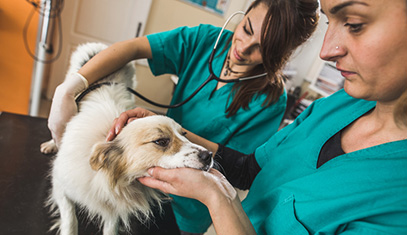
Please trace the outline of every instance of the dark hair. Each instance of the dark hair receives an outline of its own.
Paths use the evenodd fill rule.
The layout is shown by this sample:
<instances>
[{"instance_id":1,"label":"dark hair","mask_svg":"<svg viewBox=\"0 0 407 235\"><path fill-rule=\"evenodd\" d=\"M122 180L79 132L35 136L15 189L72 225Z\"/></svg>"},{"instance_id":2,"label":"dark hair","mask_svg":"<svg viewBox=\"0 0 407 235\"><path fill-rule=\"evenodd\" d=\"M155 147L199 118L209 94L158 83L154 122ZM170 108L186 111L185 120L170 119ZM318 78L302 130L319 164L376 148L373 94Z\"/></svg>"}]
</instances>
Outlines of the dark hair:
<instances>
[{"instance_id":1,"label":"dark hair","mask_svg":"<svg viewBox=\"0 0 407 235\"><path fill-rule=\"evenodd\" d=\"M315 30L318 23L318 17L317 10L319 5L317 0L256 0L250 6L246 12L246 14L251 10L261 4L265 4L268 8L268 10L262 25L261 54L264 62L242 76L248 76L260 74L266 72L267 76L264 78L244 81L234 84L231 95L233 99L230 105L226 110L228 118L235 115L240 108L247 109L251 100L261 94L266 94L267 97L262 106L269 106L278 100L284 91L284 84L282 71L283 67L295 49L309 38Z\"/></svg>"},{"instance_id":2,"label":"dark hair","mask_svg":"<svg viewBox=\"0 0 407 235\"><path fill-rule=\"evenodd\" d=\"M394 119L396 123L400 128L404 128L407 127L407 90L405 90L402 94L398 101L397 101L394 112ZM406 1L406 6L405 10L407 11L407 0Z\"/></svg>"},{"instance_id":3,"label":"dark hair","mask_svg":"<svg viewBox=\"0 0 407 235\"><path fill-rule=\"evenodd\" d=\"M403 128L407 127L407 90L405 90L398 101L397 101L394 112L394 118L396 123L400 128L405 127Z\"/></svg>"}]
</instances>

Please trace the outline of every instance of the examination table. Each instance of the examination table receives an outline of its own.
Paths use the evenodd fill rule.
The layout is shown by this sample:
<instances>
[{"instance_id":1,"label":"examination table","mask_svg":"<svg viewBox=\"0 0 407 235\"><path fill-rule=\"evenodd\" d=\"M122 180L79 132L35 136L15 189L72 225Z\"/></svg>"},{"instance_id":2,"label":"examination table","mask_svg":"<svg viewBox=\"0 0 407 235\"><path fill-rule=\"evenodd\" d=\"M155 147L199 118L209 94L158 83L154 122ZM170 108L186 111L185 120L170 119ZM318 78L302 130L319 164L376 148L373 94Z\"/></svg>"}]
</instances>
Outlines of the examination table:
<instances>
[{"instance_id":1,"label":"examination table","mask_svg":"<svg viewBox=\"0 0 407 235\"><path fill-rule=\"evenodd\" d=\"M50 232L48 231L52 223L53 219L45 206L45 202L50 190L50 180L47 176L50 170L50 165L53 155L45 155L40 152L40 144L51 138L46 119L27 116L3 112L0 115L0 235L37 235L56 234L56 231ZM130 234L135 234L139 235L144 234L148 235L159 234L178 234L179 232L169 204L166 204L164 210L166 214L165 218L157 216L154 222L151 222L149 226L140 225L137 221L132 221L132 230ZM87 220L84 215L78 215L79 229L79 234L89 235L98 234L102 234L96 224Z\"/></svg>"}]
</instances>

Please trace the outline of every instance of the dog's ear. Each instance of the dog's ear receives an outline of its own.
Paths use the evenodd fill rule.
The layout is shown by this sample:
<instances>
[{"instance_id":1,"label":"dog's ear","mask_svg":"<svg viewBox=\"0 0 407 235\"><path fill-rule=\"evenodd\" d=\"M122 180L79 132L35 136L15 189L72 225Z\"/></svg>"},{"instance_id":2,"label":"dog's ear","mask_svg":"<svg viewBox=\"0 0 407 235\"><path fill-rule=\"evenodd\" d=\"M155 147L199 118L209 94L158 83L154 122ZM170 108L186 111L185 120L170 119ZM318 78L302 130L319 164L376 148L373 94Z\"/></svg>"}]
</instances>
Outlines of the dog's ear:
<instances>
[{"instance_id":1,"label":"dog's ear","mask_svg":"<svg viewBox=\"0 0 407 235\"><path fill-rule=\"evenodd\" d=\"M103 142L99 143L94 146L91 154L90 163L91 168L96 171L100 170L102 168L108 168L113 167L118 164L117 163L117 162L121 157L123 153L123 149L120 147L114 142Z\"/></svg>"},{"instance_id":2,"label":"dog's ear","mask_svg":"<svg viewBox=\"0 0 407 235\"><path fill-rule=\"evenodd\" d=\"M123 156L124 152L123 148L117 144L114 140L113 142L104 142L96 144L93 149L91 154L90 163L91 168L96 171L100 170L104 170L107 175L109 176L110 182L111 187L114 188L117 184L118 180L122 178L125 173L126 167L126 163Z\"/></svg>"}]
</instances>

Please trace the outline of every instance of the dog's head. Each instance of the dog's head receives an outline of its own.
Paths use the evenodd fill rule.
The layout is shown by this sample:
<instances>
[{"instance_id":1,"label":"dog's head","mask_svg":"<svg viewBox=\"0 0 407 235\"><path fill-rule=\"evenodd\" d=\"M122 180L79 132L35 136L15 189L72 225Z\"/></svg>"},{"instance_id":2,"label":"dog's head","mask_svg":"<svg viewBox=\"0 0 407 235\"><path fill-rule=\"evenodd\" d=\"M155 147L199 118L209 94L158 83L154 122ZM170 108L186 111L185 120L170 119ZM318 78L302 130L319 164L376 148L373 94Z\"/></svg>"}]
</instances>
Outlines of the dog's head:
<instances>
[{"instance_id":1,"label":"dog's head","mask_svg":"<svg viewBox=\"0 0 407 235\"><path fill-rule=\"evenodd\" d=\"M135 120L125 126L121 132L114 141L99 143L94 146L90 162L92 169L96 171L103 170L110 176L111 182L114 185L123 180L128 183L139 177L147 175L147 171L150 167L157 166L165 168L172 168L187 167L205 170L209 170L213 163L212 157L212 153L200 146L192 143L186 138L180 125L168 117L156 115Z\"/></svg>"}]
</instances>

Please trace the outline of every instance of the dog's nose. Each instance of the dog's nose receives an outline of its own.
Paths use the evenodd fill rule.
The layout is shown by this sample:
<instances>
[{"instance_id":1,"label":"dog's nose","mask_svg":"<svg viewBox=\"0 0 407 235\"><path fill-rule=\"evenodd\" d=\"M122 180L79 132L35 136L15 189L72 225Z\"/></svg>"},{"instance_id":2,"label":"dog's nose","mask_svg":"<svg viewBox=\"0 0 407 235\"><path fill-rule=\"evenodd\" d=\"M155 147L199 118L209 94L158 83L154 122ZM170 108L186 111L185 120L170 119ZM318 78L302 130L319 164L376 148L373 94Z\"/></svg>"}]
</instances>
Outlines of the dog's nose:
<instances>
[{"instance_id":1,"label":"dog's nose","mask_svg":"<svg viewBox=\"0 0 407 235\"><path fill-rule=\"evenodd\" d=\"M202 163L206 165L210 164L212 159L212 153L208 151L200 151L198 154L198 156Z\"/></svg>"}]
</instances>

